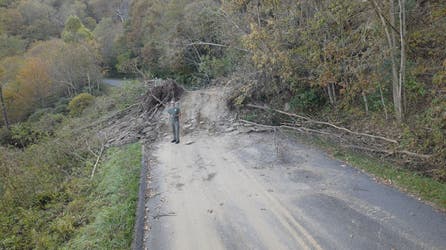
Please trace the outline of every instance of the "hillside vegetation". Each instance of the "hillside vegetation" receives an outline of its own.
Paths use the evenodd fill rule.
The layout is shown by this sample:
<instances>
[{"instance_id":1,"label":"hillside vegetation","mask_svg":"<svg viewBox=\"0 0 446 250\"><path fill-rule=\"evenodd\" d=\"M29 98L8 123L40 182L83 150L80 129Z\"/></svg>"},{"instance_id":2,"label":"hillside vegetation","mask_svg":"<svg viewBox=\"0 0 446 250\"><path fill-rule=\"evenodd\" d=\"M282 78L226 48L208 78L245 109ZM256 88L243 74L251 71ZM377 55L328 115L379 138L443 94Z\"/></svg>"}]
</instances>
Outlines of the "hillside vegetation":
<instances>
[{"instance_id":1,"label":"hillside vegetation","mask_svg":"<svg viewBox=\"0 0 446 250\"><path fill-rule=\"evenodd\" d=\"M141 146L137 144L122 148L112 147L107 142L112 136L100 129L98 122L133 104L130 100L137 100L143 88L141 84L132 83L121 89L116 89L107 95L98 97L76 117L58 114L59 119L52 121L51 134L47 133L48 127L38 127L48 118L43 118L36 122L28 122L26 126L40 136L23 148L6 147L0 146L0 198L0 249L56 249L60 248L73 249L129 249L133 236L133 230L137 199L141 157ZM28 139L31 135L27 134L22 136Z\"/></svg>"},{"instance_id":2,"label":"hillside vegetation","mask_svg":"<svg viewBox=\"0 0 446 250\"><path fill-rule=\"evenodd\" d=\"M230 104L237 109L251 103L266 104L278 109L300 114L358 131L382 136L397 141L396 145L385 146L380 145L370 146L369 151L378 151L385 147L387 152L411 152L407 154L388 153L404 167L443 181L446 177L446 77L446 43L446 3L442 1L386 0L349 1L345 0L325 1L259 1L248 0L226 1L178 1L134 0L130 10L130 18L125 29L124 44L117 58L117 69L129 73L137 73L143 77L173 77L184 83L201 86L216 81L235 85L237 90ZM276 125L297 122L287 117L278 117L245 110L245 117Z\"/></svg>"}]
</instances>

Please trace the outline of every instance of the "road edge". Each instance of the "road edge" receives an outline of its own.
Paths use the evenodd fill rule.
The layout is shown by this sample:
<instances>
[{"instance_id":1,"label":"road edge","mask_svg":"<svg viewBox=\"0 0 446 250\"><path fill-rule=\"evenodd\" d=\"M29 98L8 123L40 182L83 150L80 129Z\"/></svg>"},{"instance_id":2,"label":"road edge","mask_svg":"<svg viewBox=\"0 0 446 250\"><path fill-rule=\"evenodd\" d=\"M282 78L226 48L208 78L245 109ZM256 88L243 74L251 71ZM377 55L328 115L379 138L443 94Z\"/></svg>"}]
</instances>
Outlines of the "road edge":
<instances>
[{"instance_id":1,"label":"road edge","mask_svg":"<svg viewBox=\"0 0 446 250\"><path fill-rule=\"evenodd\" d=\"M145 210L146 196L145 196L147 184L147 174L148 168L146 160L145 153L144 143L141 143L141 147L142 153L140 177L139 185L138 200L137 204L135 222L133 238L132 245L131 249L136 250L143 249L144 241L144 232L145 214Z\"/></svg>"},{"instance_id":2,"label":"road edge","mask_svg":"<svg viewBox=\"0 0 446 250\"><path fill-rule=\"evenodd\" d=\"M394 171L401 175L409 176L418 180L425 180L443 185L442 183L431 178L419 175L407 169L400 169L391 162L384 160L382 160L372 155L368 155L361 152L356 152L350 149L337 147L329 139L308 134L300 134L293 131L290 131L295 137L300 139L302 143L322 151L330 158L343 162L367 175L375 182L394 189L428 206L429 206L437 212L446 213L446 207L441 202L441 200L436 200L427 193L423 193L423 189L408 186L407 184L401 183L398 178L389 178L386 174L378 173L374 170L366 166L362 163L357 162L354 158L360 157L364 159L368 159L377 164L378 169L383 169L383 171ZM432 191L429 193L442 192L437 190L436 191ZM409 177L400 177L404 179Z\"/></svg>"}]
</instances>

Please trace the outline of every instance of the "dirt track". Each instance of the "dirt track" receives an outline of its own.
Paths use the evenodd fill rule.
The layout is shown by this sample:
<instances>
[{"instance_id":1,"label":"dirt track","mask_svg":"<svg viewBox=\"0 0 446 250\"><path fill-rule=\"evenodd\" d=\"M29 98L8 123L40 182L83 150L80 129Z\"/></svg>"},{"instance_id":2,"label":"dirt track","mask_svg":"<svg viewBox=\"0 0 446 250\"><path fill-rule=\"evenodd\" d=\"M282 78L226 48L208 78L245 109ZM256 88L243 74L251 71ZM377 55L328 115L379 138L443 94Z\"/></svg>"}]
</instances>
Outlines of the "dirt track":
<instances>
[{"instance_id":1,"label":"dirt track","mask_svg":"<svg viewBox=\"0 0 446 250\"><path fill-rule=\"evenodd\" d=\"M170 132L149 152L150 178L150 198L147 204L148 211L146 223L150 229L146 234L146 249L191 249L383 249L446 249L446 216L394 189L374 182L372 178L341 162L331 159L319 150L303 145L281 133L244 133L246 128L239 128L227 112L221 95L223 89L216 88L208 90L187 92L180 103L183 111L182 124L182 142L178 145L170 143Z\"/></svg>"}]
</instances>

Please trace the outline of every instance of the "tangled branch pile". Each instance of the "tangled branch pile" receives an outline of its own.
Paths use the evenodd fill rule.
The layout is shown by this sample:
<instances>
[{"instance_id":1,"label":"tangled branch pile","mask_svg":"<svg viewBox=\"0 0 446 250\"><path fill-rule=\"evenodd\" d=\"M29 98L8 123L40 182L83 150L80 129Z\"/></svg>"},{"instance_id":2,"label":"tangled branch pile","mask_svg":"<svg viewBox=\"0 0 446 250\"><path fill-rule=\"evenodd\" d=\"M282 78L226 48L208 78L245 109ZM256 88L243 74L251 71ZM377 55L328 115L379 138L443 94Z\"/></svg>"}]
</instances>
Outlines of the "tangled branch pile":
<instances>
[{"instance_id":1,"label":"tangled branch pile","mask_svg":"<svg viewBox=\"0 0 446 250\"><path fill-rule=\"evenodd\" d=\"M145 141L152 141L157 138L159 129L157 129L158 124L157 119L158 111L163 107L171 100L178 100L181 95L184 91L182 87L177 84L174 80L167 79L169 80L154 79L146 82L147 91L136 104L132 105L125 109L117 112L107 117L101 122L106 124L104 131L109 135L114 135L108 140L108 144L113 145L122 145L142 139Z\"/></svg>"},{"instance_id":2,"label":"tangled branch pile","mask_svg":"<svg viewBox=\"0 0 446 250\"><path fill-rule=\"evenodd\" d=\"M156 79L145 82L149 87L146 93L143 98L143 111L150 112L154 107L158 107L166 103L171 100L178 100L184 91L184 89L180 86L172 79L163 80L159 79Z\"/></svg>"}]
</instances>

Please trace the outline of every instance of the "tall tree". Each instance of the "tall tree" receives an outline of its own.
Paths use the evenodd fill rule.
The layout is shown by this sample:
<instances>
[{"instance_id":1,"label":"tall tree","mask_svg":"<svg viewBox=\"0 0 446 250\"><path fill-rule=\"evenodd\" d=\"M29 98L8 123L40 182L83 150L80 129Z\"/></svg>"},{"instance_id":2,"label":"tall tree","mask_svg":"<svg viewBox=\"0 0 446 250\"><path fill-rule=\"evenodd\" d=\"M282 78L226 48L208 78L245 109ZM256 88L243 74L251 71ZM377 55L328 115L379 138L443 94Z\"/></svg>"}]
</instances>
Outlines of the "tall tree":
<instances>
[{"instance_id":1,"label":"tall tree","mask_svg":"<svg viewBox=\"0 0 446 250\"><path fill-rule=\"evenodd\" d=\"M8 113L6 109L5 98L3 96L3 85L4 84L0 83L0 101L2 110L3 120L5 123L6 128L9 130L11 130L11 129L9 125ZM0 75L2 75L2 69L0 69Z\"/></svg>"},{"instance_id":2,"label":"tall tree","mask_svg":"<svg viewBox=\"0 0 446 250\"><path fill-rule=\"evenodd\" d=\"M395 16L397 12L395 4L395 0L390 0L388 3L388 19L383 8L387 7L376 0L369 0L373 6L375 11L379 18L385 32L390 54L390 58L392 70L392 87L394 110L397 121L401 123L404 117L403 114L403 93L405 81L406 59L405 43L406 23L406 13L405 0L398 0L399 6L399 31L396 25L396 20ZM399 33L399 45L397 42L396 36ZM400 49L399 58L398 55L398 45ZM398 66L398 60L400 61Z\"/></svg>"},{"instance_id":3,"label":"tall tree","mask_svg":"<svg viewBox=\"0 0 446 250\"><path fill-rule=\"evenodd\" d=\"M29 98L28 102L34 104L40 104L41 107L44 107L46 103L46 99L51 95L51 81L47 66L40 58L34 58L30 57L32 58L28 58L20 70L17 75L17 80L20 85L22 94L26 93L29 95L22 95L27 99Z\"/></svg>"},{"instance_id":4,"label":"tall tree","mask_svg":"<svg viewBox=\"0 0 446 250\"><path fill-rule=\"evenodd\" d=\"M9 100L10 102L12 94L9 87L10 83L14 81L17 73L21 65L22 61L20 57L14 56L16 57L7 57L0 60L0 96L1 108L2 112L1 113L5 126L9 129L11 121L18 114L14 114L14 110L11 110L11 105L7 105Z\"/></svg>"}]
</instances>

